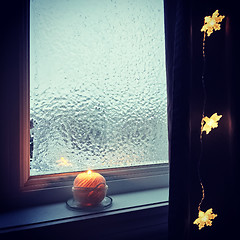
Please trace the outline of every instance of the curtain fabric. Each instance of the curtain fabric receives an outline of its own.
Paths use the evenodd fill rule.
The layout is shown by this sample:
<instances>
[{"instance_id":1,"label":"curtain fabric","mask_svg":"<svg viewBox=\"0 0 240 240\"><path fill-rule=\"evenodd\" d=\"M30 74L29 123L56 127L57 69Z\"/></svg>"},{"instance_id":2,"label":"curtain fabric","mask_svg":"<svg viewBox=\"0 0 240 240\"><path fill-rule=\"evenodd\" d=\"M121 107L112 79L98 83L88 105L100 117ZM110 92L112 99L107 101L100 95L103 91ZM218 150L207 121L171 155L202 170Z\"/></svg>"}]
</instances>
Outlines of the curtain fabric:
<instances>
[{"instance_id":1,"label":"curtain fabric","mask_svg":"<svg viewBox=\"0 0 240 240\"><path fill-rule=\"evenodd\" d=\"M175 0L165 0L165 18L166 52L167 81L168 93L168 109L169 131L169 153L170 175L169 202L169 239L185 239L188 234L189 218L189 197L188 176L189 148L189 102L190 74L191 70L190 65L190 13L187 1Z\"/></svg>"},{"instance_id":2,"label":"curtain fabric","mask_svg":"<svg viewBox=\"0 0 240 240\"><path fill-rule=\"evenodd\" d=\"M169 189L169 240L186 240L235 238L238 236L240 191L239 163L240 155L240 134L239 125L240 119L238 114L240 97L239 92L239 49L238 11L235 1L201 1L165 0L165 20L167 81L168 91L169 149L170 180ZM199 138L203 99L203 93L201 79L203 62L202 57L202 44L203 34L200 30L203 24L204 17L212 14L218 8L221 15L226 15L221 31L217 31L210 37L206 39L206 74L205 78L207 91L206 117L216 112L223 115L218 128L211 133L203 136L203 158L200 165L200 169L205 189L205 199L201 207L203 211L213 207L213 212L218 214L211 227L206 227L201 230L192 222L198 217L198 205L202 196L197 172L200 150Z\"/></svg>"}]
</instances>

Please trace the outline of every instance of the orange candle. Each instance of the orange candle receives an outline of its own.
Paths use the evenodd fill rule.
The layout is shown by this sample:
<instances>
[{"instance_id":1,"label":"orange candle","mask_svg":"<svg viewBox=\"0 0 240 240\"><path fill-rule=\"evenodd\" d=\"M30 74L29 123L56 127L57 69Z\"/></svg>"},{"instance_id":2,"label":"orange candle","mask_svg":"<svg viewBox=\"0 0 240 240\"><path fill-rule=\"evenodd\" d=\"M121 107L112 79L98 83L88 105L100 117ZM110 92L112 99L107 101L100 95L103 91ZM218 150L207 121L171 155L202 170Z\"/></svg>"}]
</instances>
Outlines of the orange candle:
<instances>
[{"instance_id":1,"label":"orange candle","mask_svg":"<svg viewBox=\"0 0 240 240\"><path fill-rule=\"evenodd\" d=\"M100 174L89 170L89 171L78 174L74 181L73 188L72 187L73 195L75 200L78 201L81 206L95 206L97 205L105 198L108 186L106 185L106 181L104 177Z\"/></svg>"}]
</instances>

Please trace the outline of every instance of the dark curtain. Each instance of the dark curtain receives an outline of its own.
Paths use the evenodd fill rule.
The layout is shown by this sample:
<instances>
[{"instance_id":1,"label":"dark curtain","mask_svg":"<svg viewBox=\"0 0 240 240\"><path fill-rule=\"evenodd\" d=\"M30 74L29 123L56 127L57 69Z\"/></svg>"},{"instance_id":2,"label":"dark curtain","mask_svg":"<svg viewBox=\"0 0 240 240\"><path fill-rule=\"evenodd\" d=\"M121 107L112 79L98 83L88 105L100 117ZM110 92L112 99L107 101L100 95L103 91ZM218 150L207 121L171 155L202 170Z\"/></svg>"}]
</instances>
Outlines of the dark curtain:
<instances>
[{"instance_id":1,"label":"dark curtain","mask_svg":"<svg viewBox=\"0 0 240 240\"><path fill-rule=\"evenodd\" d=\"M189 194L188 177L189 173L188 169L189 161L189 146L190 120L189 116L190 110L190 87L191 65L190 26L190 6L188 1L176 0L166 0L164 5L165 7L165 17L166 53L167 82L168 92L168 104L169 136L169 150L170 172L169 205L169 239L175 239L174 236L179 239L184 239L188 235L189 217Z\"/></svg>"},{"instance_id":2,"label":"dark curtain","mask_svg":"<svg viewBox=\"0 0 240 240\"><path fill-rule=\"evenodd\" d=\"M239 68L240 64L239 57L239 18L237 1L207 1L165 0L166 54L168 97L170 177L169 200L169 239L185 240L212 239L224 238L231 239L238 238L240 191L240 152L239 105L240 92L239 83ZM201 189L198 177L198 164L200 153L200 127L203 102L203 93L201 78L203 68L202 47L203 34L200 30L203 24L204 17L212 14L217 8L220 14L226 16L222 24L222 29L213 33L206 41L206 62L205 79L207 94L207 100L205 115L210 117L215 112L223 116L219 123L219 127L208 134L203 134L203 155L200 166L201 177L205 188L205 200L200 208L204 211L212 207L214 212L218 214L211 227L206 227L200 230L192 223L198 216L198 205L201 199Z\"/></svg>"}]
</instances>

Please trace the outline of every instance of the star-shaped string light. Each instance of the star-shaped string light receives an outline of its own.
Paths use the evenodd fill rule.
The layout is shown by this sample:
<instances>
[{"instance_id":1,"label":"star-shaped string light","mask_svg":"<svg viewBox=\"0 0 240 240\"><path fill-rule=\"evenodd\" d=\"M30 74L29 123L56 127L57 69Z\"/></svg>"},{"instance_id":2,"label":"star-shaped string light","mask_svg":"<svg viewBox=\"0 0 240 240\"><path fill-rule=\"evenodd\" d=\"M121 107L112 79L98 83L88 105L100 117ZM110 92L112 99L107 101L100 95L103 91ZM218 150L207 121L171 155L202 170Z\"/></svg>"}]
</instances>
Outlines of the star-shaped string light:
<instances>
[{"instance_id":1,"label":"star-shaped string light","mask_svg":"<svg viewBox=\"0 0 240 240\"><path fill-rule=\"evenodd\" d=\"M217 216L218 215L213 213L213 209L211 208L209 209L205 212L204 212L200 210L199 211L198 217L193 223L197 225L198 225L200 231L204 226L205 228L205 224L207 226L212 226L212 220L217 217Z\"/></svg>"},{"instance_id":2,"label":"star-shaped string light","mask_svg":"<svg viewBox=\"0 0 240 240\"><path fill-rule=\"evenodd\" d=\"M206 36L209 36L208 37L212 34L214 30L216 31L221 29L221 28L220 24L225 17L225 16L219 14L218 10L217 10L211 15L213 16L206 16L204 19L204 24L202 28L201 27L201 32L204 32L203 41L203 62L202 83L204 95L204 101L202 115L200 136L201 150L198 166L198 172L200 184L202 188L202 197L198 207L198 217L193 223L197 225L198 225L199 230L206 226L212 226L212 220L217 217L217 214L214 214L212 208L209 209L205 212L201 211L201 206L203 201L205 197L205 192L200 173L200 162L202 158L203 140L202 136L204 131L205 131L207 135L213 129L218 127L218 121L221 119L222 115L218 115L217 113L214 113L210 118L206 116L205 115L206 100L207 100L205 80L205 68L206 60L205 62L206 57L205 52L205 44Z\"/></svg>"},{"instance_id":3,"label":"star-shaped string light","mask_svg":"<svg viewBox=\"0 0 240 240\"><path fill-rule=\"evenodd\" d=\"M212 18L211 16L206 16L204 19L204 24L201 30L203 32L207 33L207 36L210 36L213 32L213 30L220 30L221 28L219 23L222 22L222 21L225 16L221 15L220 16L218 10L217 10L212 14Z\"/></svg>"},{"instance_id":4,"label":"star-shaped string light","mask_svg":"<svg viewBox=\"0 0 240 240\"><path fill-rule=\"evenodd\" d=\"M206 115L202 120L202 132L204 132L205 130L206 134L210 134L209 133L213 128L217 128L218 126L218 122L222 116L223 115L217 115L217 113L214 113L209 119Z\"/></svg>"},{"instance_id":5,"label":"star-shaped string light","mask_svg":"<svg viewBox=\"0 0 240 240\"><path fill-rule=\"evenodd\" d=\"M58 166L72 166L72 165L69 160L68 160L63 157L61 157L59 161L58 159L56 162Z\"/></svg>"}]
</instances>

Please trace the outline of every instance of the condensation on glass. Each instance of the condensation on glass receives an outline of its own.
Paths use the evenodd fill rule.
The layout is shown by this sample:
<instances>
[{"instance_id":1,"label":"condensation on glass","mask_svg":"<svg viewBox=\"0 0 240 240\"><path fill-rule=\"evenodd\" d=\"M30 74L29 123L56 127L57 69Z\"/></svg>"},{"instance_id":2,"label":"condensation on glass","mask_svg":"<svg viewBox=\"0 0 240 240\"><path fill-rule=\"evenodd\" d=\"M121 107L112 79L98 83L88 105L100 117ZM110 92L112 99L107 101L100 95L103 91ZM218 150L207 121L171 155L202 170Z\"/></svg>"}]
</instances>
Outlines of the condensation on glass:
<instances>
[{"instance_id":1,"label":"condensation on glass","mask_svg":"<svg viewBox=\"0 0 240 240\"><path fill-rule=\"evenodd\" d=\"M30 149L30 175L40 175L54 173L78 171L89 169L99 169L134 166L164 163L168 162L167 111L167 104L165 58L164 19L163 0L35 0L31 0L30 7Z\"/></svg>"}]
</instances>

